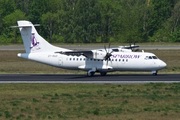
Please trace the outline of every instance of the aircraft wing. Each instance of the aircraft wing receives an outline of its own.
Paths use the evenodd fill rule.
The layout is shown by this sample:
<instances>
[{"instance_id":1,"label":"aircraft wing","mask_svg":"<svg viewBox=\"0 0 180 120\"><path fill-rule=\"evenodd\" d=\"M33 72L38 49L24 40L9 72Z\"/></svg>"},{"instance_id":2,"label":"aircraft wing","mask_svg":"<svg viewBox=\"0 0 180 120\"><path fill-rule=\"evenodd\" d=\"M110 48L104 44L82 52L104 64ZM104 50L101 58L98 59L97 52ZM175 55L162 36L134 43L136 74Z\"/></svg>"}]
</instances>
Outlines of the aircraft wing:
<instances>
[{"instance_id":1,"label":"aircraft wing","mask_svg":"<svg viewBox=\"0 0 180 120\"><path fill-rule=\"evenodd\" d=\"M77 56L81 56L82 55L88 58L99 59L103 60L105 58L106 54L106 52L105 51L95 50L91 50L87 51L68 51L60 52L56 52L54 53L58 53L66 55Z\"/></svg>"},{"instance_id":2,"label":"aircraft wing","mask_svg":"<svg viewBox=\"0 0 180 120\"><path fill-rule=\"evenodd\" d=\"M59 53L67 55L78 56L84 55L83 56L90 58L92 55L93 57L93 52L91 51L68 51L66 52L57 52L55 53Z\"/></svg>"}]
</instances>

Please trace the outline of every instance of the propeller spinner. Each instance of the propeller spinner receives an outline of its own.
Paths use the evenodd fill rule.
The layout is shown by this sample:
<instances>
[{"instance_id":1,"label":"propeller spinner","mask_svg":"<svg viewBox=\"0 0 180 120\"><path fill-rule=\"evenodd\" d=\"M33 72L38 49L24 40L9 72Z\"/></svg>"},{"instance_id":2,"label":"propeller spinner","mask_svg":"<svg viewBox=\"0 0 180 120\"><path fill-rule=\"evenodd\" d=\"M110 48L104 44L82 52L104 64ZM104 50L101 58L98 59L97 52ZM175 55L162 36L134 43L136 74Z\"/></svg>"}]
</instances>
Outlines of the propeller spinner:
<instances>
[{"instance_id":1,"label":"propeller spinner","mask_svg":"<svg viewBox=\"0 0 180 120\"><path fill-rule=\"evenodd\" d=\"M112 52L114 51L109 52L110 48L110 44L112 43L109 43L108 53L106 47L104 44L104 48L106 52L106 56L104 58L105 62L107 59L107 64L108 66L108 61L112 59L109 58L112 56Z\"/></svg>"}]
</instances>

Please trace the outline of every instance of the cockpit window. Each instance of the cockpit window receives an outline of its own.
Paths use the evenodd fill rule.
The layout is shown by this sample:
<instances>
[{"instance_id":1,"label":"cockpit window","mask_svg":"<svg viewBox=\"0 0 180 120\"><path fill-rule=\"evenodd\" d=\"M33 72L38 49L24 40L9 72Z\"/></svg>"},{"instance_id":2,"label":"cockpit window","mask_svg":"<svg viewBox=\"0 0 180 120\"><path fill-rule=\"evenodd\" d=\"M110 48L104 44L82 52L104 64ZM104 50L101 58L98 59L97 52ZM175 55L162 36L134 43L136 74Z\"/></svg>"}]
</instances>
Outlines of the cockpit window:
<instances>
[{"instance_id":1,"label":"cockpit window","mask_svg":"<svg viewBox=\"0 0 180 120\"><path fill-rule=\"evenodd\" d=\"M147 60L150 58L147 56L144 58Z\"/></svg>"},{"instance_id":2,"label":"cockpit window","mask_svg":"<svg viewBox=\"0 0 180 120\"><path fill-rule=\"evenodd\" d=\"M153 59L158 59L157 56L152 56Z\"/></svg>"},{"instance_id":3,"label":"cockpit window","mask_svg":"<svg viewBox=\"0 0 180 120\"><path fill-rule=\"evenodd\" d=\"M158 59L157 56L146 56L145 58L146 60L151 59Z\"/></svg>"}]
</instances>

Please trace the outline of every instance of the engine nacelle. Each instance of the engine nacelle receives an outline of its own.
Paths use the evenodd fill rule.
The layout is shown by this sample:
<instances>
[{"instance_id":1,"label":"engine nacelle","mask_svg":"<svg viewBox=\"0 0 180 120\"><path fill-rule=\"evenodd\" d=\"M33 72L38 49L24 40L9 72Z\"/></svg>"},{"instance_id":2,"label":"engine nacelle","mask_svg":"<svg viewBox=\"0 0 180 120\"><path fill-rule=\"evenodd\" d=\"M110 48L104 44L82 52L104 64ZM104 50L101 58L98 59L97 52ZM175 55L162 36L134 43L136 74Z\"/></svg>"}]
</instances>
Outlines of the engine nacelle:
<instances>
[{"instance_id":1,"label":"engine nacelle","mask_svg":"<svg viewBox=\"0 0 180 120\"><path fill-rule=\"evenodd\" d=\"M96 50L92 50L93 55L92 56L93 59L96 59L103 60L106 55L106 52L104 51Z\"/></svg>"},{"instance_id":2,"label":"engine nacelle","mask_svg":"<svg viewBox=\"0 0 180 120\"><path fill-rule=\"evenodd\" d=\"M132 50L130 49L121 49L120 47L119 51L122 52L132 52Z\"/></svg>"}]
</instances>

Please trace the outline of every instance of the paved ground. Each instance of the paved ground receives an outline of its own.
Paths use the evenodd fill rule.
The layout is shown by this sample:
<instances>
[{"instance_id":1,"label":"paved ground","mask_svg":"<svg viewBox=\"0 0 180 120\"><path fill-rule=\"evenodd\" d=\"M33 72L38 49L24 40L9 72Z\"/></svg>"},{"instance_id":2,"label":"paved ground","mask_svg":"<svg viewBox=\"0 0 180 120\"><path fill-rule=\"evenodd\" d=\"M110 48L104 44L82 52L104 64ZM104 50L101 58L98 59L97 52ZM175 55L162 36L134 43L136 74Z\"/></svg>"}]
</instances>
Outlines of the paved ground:
<instances>
[{"instance_id":1,"label":"paved ground","mask_svg":"<svg viewBox=\"0 0 180 120\"><path fill-rule=\"evenodd\" d=\"M154 83L158 82L169 83L176 82L180 82L180 74L160 74L156 76L152 76L151 74L123 74L117 75L119 74L113 75L102 76L98 75L98 74L92 77L88 77L85 75L78 75L70 74L64 75L52 74L1 74L0 77L0 83L97 83L102 84L106 83L119 84L134 84L149 83L153 82Z\"/></svg>"}]
</instances>

